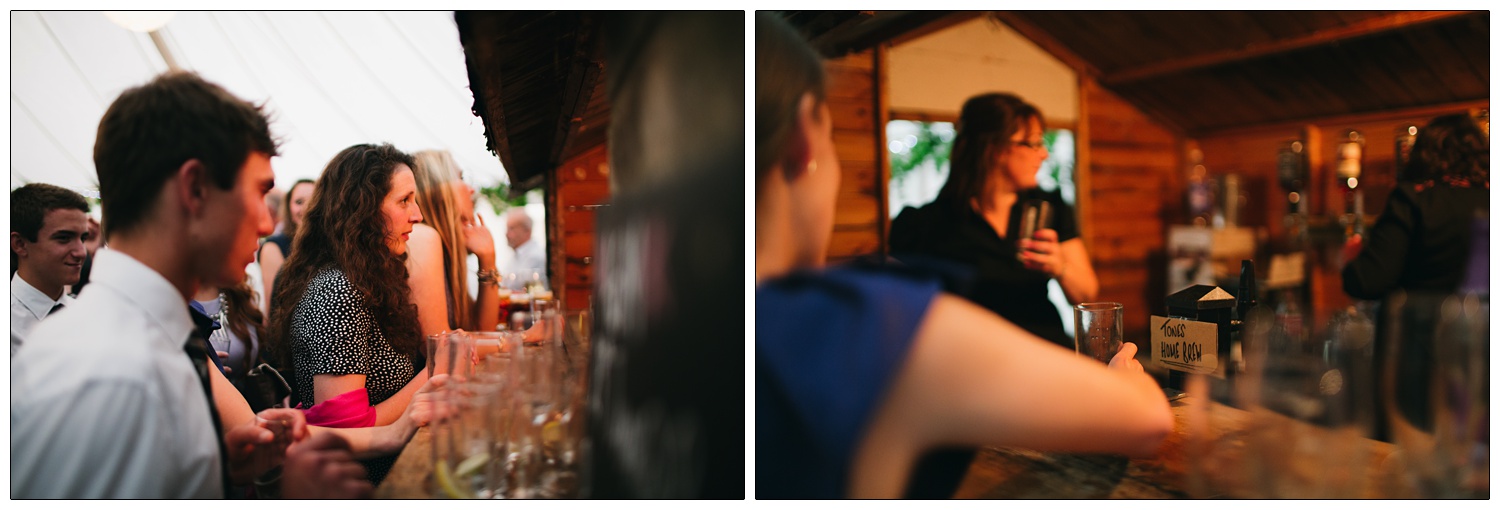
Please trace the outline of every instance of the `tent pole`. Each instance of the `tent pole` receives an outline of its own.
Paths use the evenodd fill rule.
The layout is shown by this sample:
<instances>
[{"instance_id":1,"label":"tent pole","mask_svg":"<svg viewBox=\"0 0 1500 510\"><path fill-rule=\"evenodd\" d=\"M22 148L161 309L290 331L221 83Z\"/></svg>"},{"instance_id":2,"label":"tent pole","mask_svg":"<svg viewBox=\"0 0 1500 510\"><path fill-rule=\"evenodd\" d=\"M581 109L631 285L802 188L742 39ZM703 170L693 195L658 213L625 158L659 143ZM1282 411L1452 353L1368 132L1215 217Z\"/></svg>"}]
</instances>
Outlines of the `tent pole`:
<instances>
[{"instance_id":1,"label":"tent pole","mask_svg":"<svg viewBox=\"0 0 1500 510\"><path fill-rule=\"evenodd\" d=\"M172 53L168 48L164 40L158 30L151 30L148 34L171 71L180 71L181 69L178 65Z\"/></svg>"}]
</instances>

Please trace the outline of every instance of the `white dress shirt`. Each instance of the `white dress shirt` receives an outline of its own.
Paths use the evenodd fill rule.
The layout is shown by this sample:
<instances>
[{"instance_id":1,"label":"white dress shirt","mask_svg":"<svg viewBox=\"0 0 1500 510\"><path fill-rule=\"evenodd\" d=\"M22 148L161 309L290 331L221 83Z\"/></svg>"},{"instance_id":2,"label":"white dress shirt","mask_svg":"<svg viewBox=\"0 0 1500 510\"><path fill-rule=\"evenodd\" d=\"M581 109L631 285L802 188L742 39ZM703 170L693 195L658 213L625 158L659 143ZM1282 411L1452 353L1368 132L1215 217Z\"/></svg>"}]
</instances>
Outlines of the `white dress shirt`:
<instances>
[{"instance_id":1,"label":"white dress shirt","mask_svg":"<svg viewBox=\"0 0 1500 510\"><path fill-rule=\"evenodd\" d=\"M65 308L73 304L73 298L65 293L60 296L59 300L54 301L44 293L31 285L17 273L12 276L11 287L11 356L13 360L19 348L23 344L30 333L50 312L55 305L62 304Z\"/></svg>"},{"instance_id":2,"label":"white dress shirt","mask_svg":"<svg viewBox=\"0 0 1500 510\"><path fill-rule=\"evenodd\" d=\"M521 245L515 248L516 256L512 266L503 276L514 273L518 279L509 282L511 290L521 290L525 283L531 280L533 272L539 276L544 287L550 289L547 278L546 254L540 244L534 239L529 239Z\"/></svg>"},{"instance_id":3,"label":"white dress shirt","mask_svg":"<svg viewBox=\"0 0 1500 510\"><path fill-rule=\"evenodd\" d=\"M74 302L32 330L27 347L13 359L11 381L11 498L76 498L213 499L224 498L217 437L201 382L183 347L193 327L186 300L164 277L127 255L104 248L97 252L88 289Z\"/></svg>"}]
</instances>

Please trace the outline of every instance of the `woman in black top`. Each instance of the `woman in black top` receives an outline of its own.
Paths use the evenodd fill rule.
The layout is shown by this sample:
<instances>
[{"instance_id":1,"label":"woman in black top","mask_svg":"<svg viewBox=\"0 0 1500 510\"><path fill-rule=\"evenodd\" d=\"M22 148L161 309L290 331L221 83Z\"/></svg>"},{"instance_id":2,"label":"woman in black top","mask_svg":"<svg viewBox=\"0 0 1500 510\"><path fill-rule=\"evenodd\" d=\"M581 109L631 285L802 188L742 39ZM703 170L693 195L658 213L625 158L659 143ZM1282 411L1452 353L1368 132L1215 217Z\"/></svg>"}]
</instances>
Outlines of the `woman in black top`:
<instances>
[{"instance_id":1,"label":"woman in black top","mask_svg":"<svg viewBox=\"0 0 1500 510\"><path fill-rule=\"evenodd\" d=\"M1403 290L1413 295L1403 316L1404 341L1397 365L1396 404L1409 421L1421 428L1430 427L1428 382L1431 374L1433 321L1430 308L1438 303L1430 299L1459 291L1469 260L1472 229L1477 215L1487 214L1489 194L1488 171L1488 137L1467 113L1437 117L1421 130L1413 146L1408 167L1393 190L1383 212L1366 237L1353 236L1345 246L1346 265L1342 272L1344 292L1357 299L1384 299L1394 291ZM1377 367L1383 367L1388 354L1387 306L1380 307L1374 353ZM1388 438L1384 413L1377 413L1376 439ZM1377 406L1385 397L1377 395Z\"/></svg>"},{"instance_id":2,"label":"woman in black top","mask_svg":"<svg viewBox=\"0 0 1500 510\"><path fill-rule=\"evenodd\" d=\"M1048 154L1042 143L1043 126L1040 111L1012 94L992 93L969 98L963 106L952 151L950 175L934 201L918 209L907 208L892 222L891 239L892 255L906 263L950 268L961 275L954 291L1036 335L1072 350L1074 341L1064 332L1061 318L1047 298L1048 280L1057 279L1070 304L1095 300L1099 285L1078 232L1073 212L1058 194L1037 190L1036 172ZM1047 200L1053 212L1052 228L1038 229L1031 239L1015 239L1024 203L1030 199Z\"/></svg>"},{"instance_id":3,"label":"woman in black top","mask_svg":"<svg viewBox=\"0 0 1500 510\"><path fill-rule=\"evenodd\" d=\"M261 267L264 291L263 296L262 309L270 310L270 299L274 292L274 283L282 265L290 255L292 243L312 195L315 181L302 178L294 183L282 202L282 223L280 232L267 237L257 253L257 260Z\"/></svg>"}]
</instances>

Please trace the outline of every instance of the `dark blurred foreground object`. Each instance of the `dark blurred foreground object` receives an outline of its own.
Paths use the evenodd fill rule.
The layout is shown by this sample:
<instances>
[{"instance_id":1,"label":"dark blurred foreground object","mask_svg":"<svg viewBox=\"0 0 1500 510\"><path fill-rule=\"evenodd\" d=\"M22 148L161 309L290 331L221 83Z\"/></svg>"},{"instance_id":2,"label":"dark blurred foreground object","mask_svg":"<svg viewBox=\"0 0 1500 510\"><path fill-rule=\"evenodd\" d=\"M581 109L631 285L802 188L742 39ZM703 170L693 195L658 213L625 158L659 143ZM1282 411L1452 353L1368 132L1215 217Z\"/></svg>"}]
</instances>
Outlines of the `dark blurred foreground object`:
<instances>
[{"instance_id":1,"label":"dark blurred foreground object","mask_svg":"<svg viewBox=\"0 0 1500 510\"><path fill-rule=\"evenodd\" d=\"M744 294L744 15L742 11L702 13L613 13L605 18L605 43L612 117L609 138L612 204L598 211L597 280L588 427L593 447L592 496L599 498L685 498L744 499L744 414Z\"/></svg>"}]
</instances>

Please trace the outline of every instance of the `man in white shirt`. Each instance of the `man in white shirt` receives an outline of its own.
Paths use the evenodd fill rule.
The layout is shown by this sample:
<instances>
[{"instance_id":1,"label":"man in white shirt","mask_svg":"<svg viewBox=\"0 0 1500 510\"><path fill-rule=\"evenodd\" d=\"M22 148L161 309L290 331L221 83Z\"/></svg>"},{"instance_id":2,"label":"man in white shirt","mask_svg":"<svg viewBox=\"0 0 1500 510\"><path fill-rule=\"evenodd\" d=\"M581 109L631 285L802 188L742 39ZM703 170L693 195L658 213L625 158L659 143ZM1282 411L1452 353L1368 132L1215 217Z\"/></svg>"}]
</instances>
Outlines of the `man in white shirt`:
<instances>
[{"instance_id":1,"label":"man in white shirt","mask_svg":"<svg viewBox=\"0 0 1500 510\"><path fill-rule=\"evenodd\" d=\"M544 287L549 288L547 277L546 255L539 243L532 239L533 221L523 208L518 207L509 209L506 215L507 228L506 233L507 243L515 252L515 258L509 270L504 275L507 286L512 290L522 290L525 284L537 276ZM513 274L517 278L509 278Z\"/></svg>"},{"instance_id":2,"label":"man in white shirt","mask_svg":"<svg viewBox=\"0 0 1500 510\"><path fill-rule=\"evenodd\" d=\"M65 287L78 282L86 252L85 245L89 238L88 205L83 196L71 190L44 183L31 183L11 191L11 223L10 244L13 275L11 282L11 353L12 359L33 328L54 311L73 304L73 298L64 293Z\"/></svg>"},{"instance_id":3,"label":"man in white shirt","mask_svg":"<svg viewBox=\"0 0 1500 510\"><path fill-rule=\"evenodd\" d=\"M348 442L334 433L308 437L305 419L298 410L271 409L241 423L221 423L208 389L212 363L188 313L188 301L200 285L228 286L244 278L244 267L253 259L257 238L273 229L262 200L275 179L269 161L277 152L262 110L189 73L167 73L125 92L107 109L100 123L94 154L109 245L97 253L91 285L75 302L35 328L11 365L11 497L16 498L223 498L230 485L245 486L275 465L283 464L283 495L290 498L367 496L372 490L348 452Z\"/></svg>"}]
</instances>

